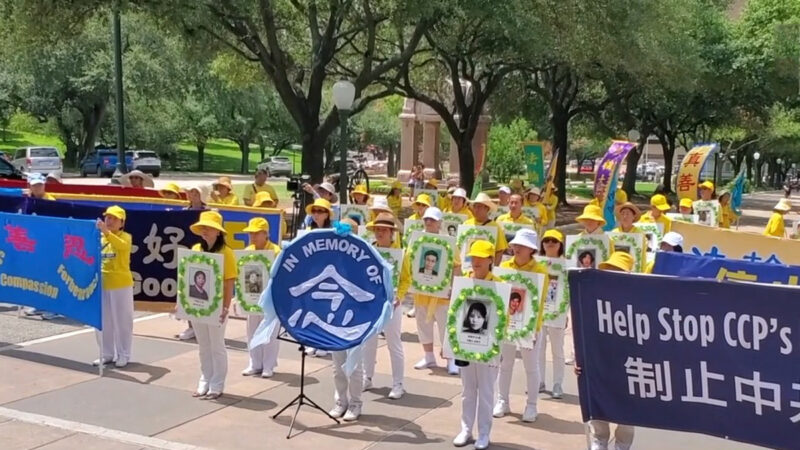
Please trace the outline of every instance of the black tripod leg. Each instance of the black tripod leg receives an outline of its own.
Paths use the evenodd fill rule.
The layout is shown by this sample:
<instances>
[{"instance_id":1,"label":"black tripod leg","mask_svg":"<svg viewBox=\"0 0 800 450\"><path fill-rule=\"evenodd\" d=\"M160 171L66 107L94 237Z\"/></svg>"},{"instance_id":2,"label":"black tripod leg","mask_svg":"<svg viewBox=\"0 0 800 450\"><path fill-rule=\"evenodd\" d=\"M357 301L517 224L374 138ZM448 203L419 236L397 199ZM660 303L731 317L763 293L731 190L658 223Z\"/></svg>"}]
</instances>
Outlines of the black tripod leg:
<instances>
[{"instance_id":1,"label":"black tripod leg","mask_svg":"<svg viewBox=\"0 0 800 450\"><path fill-rule=\"evenodd\" d=\"M293 399L290 403L285 406L279 411L271 417L274 419L276 418L286 410L292 406L299 402L298 407L302 404L302 397L303 396L299 395Z\"/></svg>"}]
</instances>

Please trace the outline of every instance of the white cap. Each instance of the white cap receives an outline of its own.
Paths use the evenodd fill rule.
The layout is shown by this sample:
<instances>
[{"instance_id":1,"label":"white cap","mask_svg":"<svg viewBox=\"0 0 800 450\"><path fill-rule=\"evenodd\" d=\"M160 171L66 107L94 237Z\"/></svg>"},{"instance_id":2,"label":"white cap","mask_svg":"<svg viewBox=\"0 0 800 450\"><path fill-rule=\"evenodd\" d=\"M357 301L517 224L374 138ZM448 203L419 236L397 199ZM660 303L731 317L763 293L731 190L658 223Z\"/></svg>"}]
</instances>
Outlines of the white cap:
<instances>
[{"instance_id":1,"label":"white cap","mask_svg":"<svg viewBox=\"0 0 800 450\"><path fill-rule=\"evenodd\" d=\"M514 237L510 243L509 241L510 246L515 244L524 246L538 251L538 236L535 230L525 228L520 228L516 233Z\"/></svg>"},{"instance_id":2,"label":"white cap","mask_svg":"<svg viewBox=\"0 0 800 450\"><path fill-rule=\"evenodd\" d=\"M384 211L388 212L392 212L392 211L388 204L387 198L384 196L374 196L373 199L373 204L368 208L371 210Z\"/></svg>"},{"instance_id":3,"label":"white cap","mask_svg":"<svg viewBox=\"0 0 800 450\"><path fill-rule=\"evenodd\" d=\"M499 188L499 192L502 193L507 194L511 194L511 189L507 186L502 186Z\"/></svg>"},{"instance_id":4,"label":"white cap","mask_svg":"<svg viewBox=\"0 0 800 450\"><path fill-rule=\"evenodd\" d=\"M427 208L423 216L423 220L426 219L432 219L437 221L441 221L443 217L443 213L442 212L439 208L435 207L430 207L428 208Z\"/></svg>"},{"instance_id":5,"label":"white cap","mask_svg":"<svg viewBox=\"0 0 800 450\"><path fill-rule=\"evenodd\" d=\"M684 239L682 235L676 232L667 232L663 237L660 242L666 243L674 247L677 246L683 246Z\"/></svg>"},{"instance_id":6,"label":"white cap","mask_svg":"<svg viewBox=\"0 0 800 450\"><path fill-rule=\"evenodd\" d=\"M460 197L466 199L468 198L466 192L463 188L458 188L453 192L452 197Z\"/></svg>"},{"instance_id":7,"label":"white cap","mask_svg":"<svg viewBox=\"0 0 800 450\"><path fill-rule=\"evenodd\" d=\"M336 194L336 190L334 186L330 183L328 182L324 182L319 185L319 188L324 190L332 194Z\"/></svg>"},{"instance_id":8,"label":"white cap","mask_svg":"<svg viewBox=\"0 0 800 450\"><path fill-rule=\"evenodd\" d=\"M47 174L46 178L49 179L53 179L59 182L60 183L62 179L62 177L60 173L58 172L51 172Z\"/></svg>"},{"instance_id":9,"label":"white cap","mask_svg":"<svg viewBox=\"0 0 800 450\"><path fill-rule=\"evenodd\" d=\"M33 174L28 177L28 184L32 186L34 185L41 184L45 184L46 181L44 177L43 177L39 174Z\"/></svg>"}]
</instances>

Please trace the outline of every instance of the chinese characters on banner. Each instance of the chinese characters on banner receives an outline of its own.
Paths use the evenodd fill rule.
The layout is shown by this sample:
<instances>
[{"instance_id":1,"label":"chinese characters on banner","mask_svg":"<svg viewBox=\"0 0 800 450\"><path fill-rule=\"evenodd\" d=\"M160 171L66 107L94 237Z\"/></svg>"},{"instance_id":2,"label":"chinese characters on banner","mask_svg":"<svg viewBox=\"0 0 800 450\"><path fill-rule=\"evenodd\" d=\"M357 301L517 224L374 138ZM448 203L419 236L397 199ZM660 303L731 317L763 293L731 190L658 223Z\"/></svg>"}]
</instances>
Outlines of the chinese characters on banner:
<instances>
[{"instance_id":1,"label":"chinese characters on banner","mask_svg":"<svg viewBox=\"0 0 800 450\"><path fill-rule=\"evenodd\" d=\"M604 217L607 222L603 229L609 231L615 227L614 200L616 190L618 171L621 163L635 146L635 144L630 142L614 141L603 157L597 169L594 185L594 197L605 199L601 207L604 211Z\"/></svg>"},{"instance_id":2,"label":"chinese characters on banner","mask_svg":"<svg viewBox=\"0 0 800 450\"><path fill-rule=\"evenodd\" d=\"M664 275L716 279L720 281L740 281L779 285L797 285L800 278L800 267L777 264L766 264L762 262L706 257L689 254L682 254L670 252L658 252L652 273Z\"/></svg>"},{"instance_id":3,"label":"chinese characters on banner","mask_svg":"<svg viewBox=\"0 0 800 450\"><path fill-rule=\"evenodd\" d=\"M753 233L707 227L678 221L673 221L672 230L681 234L684 238L684 251L695 255L774 264L800 265L800 241L787 239L776 239Z\"/></svg>"},{"instance_id":4,"label":"chinese characters on banner","mask_svg":"<svg viewBox=\"0 0 800 450\"><path fill-rule=\"evenodd\" d=\"M675 188L679 198L689 198L694 201L698 199L698 185L704 180L700 180L702 170L709 157L713 155L718 149L718 144L711 144L693 147L686 155L680 165Z\"/></svg>"},{"instance_id":5,"label":"chinese characters on banner","mask_svg":"<svg viewBox=\"0 0 800 450\"><path fill-rule=\"evenodd\" d=\"M656 277L598 271L582 271L569 273L577 365L583 369L578 381L583 420L595 419L646 427L703 433L774 448L795 448L800 418L800 312L796 288L756 284L723 283L713 280Z\"/></svg>"},{"instance_id":6,"label":"chinese characters on banner","mask_svg":"<svg viewBox=\"0 0 800 450\"><path fill-rule=\"evenodd\" d=\"M544 167L544 150L542 142L527 142L522 144L525 156L528 180L530 186L543 187L545 182Z\"/></svg>"}]
</instances>

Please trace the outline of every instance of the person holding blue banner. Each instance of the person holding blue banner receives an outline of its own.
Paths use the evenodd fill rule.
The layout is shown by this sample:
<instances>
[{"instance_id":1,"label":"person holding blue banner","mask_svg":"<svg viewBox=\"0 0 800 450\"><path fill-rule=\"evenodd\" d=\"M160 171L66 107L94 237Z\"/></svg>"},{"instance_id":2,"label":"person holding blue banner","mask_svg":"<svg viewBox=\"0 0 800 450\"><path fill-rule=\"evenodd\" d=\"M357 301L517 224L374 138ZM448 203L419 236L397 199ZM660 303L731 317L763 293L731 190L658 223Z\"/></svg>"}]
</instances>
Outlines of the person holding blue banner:
<instances>
[{"instance_id":1,"label":"person holding blue banner","mask_svg":"<svg viewBox=\"0 0 800 450\"><path fill-rule=\"evenodd\" d=\"M663 224L663 233L668 233L671 229L672 220L664 214L671 209L666 197L666 196L659 194L652 196L650 200L651 210L643 215L640 220L641 222Z\"/></svg>"},{"instance_id":2,"label":"person holding blue banner","mask_svg":"<svg viewBox=\"0 0 800 450\"><path fill-rule=\"evenodd\" d=\"M57 199L49 193L46 192L46 181L44 177L39 174L36 174L29 176L28 180L29 188L29 194L31 198L35 198L37 199L54 201Z\"/></svg>"},{"instance_id":3,"label":"person holding blue banner","mask_svg":"<svg viewBox=\"0 0 800 450\"><path fill-rule=\"evenodd\" d=\"M106 209L102 219L97 220L97 228L101 231L102 279L102 331L95 332L103 355L92 363L96 366L103 365L115 361L115 366L121 368L126 366L130 360L133 335L133 277L130 268L130 259L132 247L132 236L123 230L126 214L125 210L115 205Z\"/></svg>"},{"instance_id":4,"label":"person holding blue banner","mask_svg":"<svg viewBox=\"0 0 800 450\"><path fill-rule=\"evenodd\" d=\"M215 253L223 254L223 281L222 292L223 304L219 320L219 325L204 323L192 323L197 338L201 369L201 376L193 396L205 400L215 400L222 396L228 367L226 346L224 338L230 304L234 295L234 289L237 272L236 260L233 251L226 243L225 238L226 232L223 226L223 219L220 213L216 211L205 211L200 214L199 220L190 227L191 231L202 238L200 242L192 247L192 251Z\"/></svg>"},{"instance_id":5,"label":"person holding blue banner","mask_svg":"<svg viewBox=\"0 0 800 450\"><path fill-rule=\"evenodd\" d=\"M274 370L277 365L280 342L277 338L279 327L275 327L270 343L248 348L250 357L248 367L241 372L243 376L259 375L263 378L271 378L274 374ZM250 251L273 251L276 257L281 251L280 246L270 241L269 236L269 225L266 219L258 216L250 220L243 232L249 233L249 245L243 250ZM263 318L263 314L249 314L247 318L247 342L250 343ZM263 194L269 196L269 192L257 192L256 197Z\"/></svg>"},{"instance_id":6,"label":"person holding blue banner","mask_svg":"<svg viewBox=\"0 0 800 450\"><path fill-rule=\"evenodd\" d=\"M527 402L522 417L522 422L534 422L538 414L537 406L540 377L540 371L538 365L540 349L540 340L535 338L541 329L543 315L540 315L532 336L527 339L533 340L533 345L529 348L518 347L515 343L503 342L501 348L501 364L498 379L498 396L493 413L494 417L501 418L510 412L510 387L517 351L521 354L526 374ZM509 244L513 249L514 257L500 264L500 267L525 272L532 272L544 275L545 279L544 286L548 285L548 270L533 257L538 252L538 236L535 231L525 228L518 230L514 238ZM538 301L538 312L544 307L544 295Z\"/></svg>"},{"instance_id":7,"label":"person holding blue banner","mask_svg":"<svg viewBox=\"0 0 800 450\"><path fill-rule=\"evenodd\" d=\"M461 366L462 394L461 432L453 439L454 446L459 447L465 446L472 438L472 430L477 420L478 436L473 447L479 450L485 449L489 447L493 416L492 406L494 399L494 388L498 375L498 369L496 360L486 363L458 361ZM490 242L485 240L477 240L472 243L468 254L472 259L472 270L465 273L465 277L491 281L502 281L490 271L495 260L496 252L495 246Z\"/></svg>"},{"instance_id":8,"label":"person holding blue banner","mask_svg":"<svg viewBox=\"0 0 800 450\"><path fill-rule=\"evenodd\" d=\"M173 200L180 200L181 191L177 184L173 183L168 183L165 187L159 190L159 193L162 198Z\"/></svg>"},{"instance_id":9,"label":"person holding blue banner","mask_svg":"<svg viewBox=\"0 0 800 450\"><path fill-rule=\"evenodd\" d=\"M643 231L633 224L641 218L641 212L635 204L628 202L626 202L616 207L616 212L619 223L617 227L612 230L612 232L631 233L640 233Z\"/></svg>"},{"instance_id":10,"label":"person holding blue banner","mask_svg":"<svg viewBox=\"0 0 800 450\"><path fill-rule=\"evenodd\" d=\"M307 219L310 217L311 221L306 228L312 230L317 229L330 228L332 225L331 217L333 212L332 207L330 202L324 198L318 198L314 200L313 204L307 206L306 209ZM324 357L328 355L328 352L324 350L320 350L307 346L305 351L307 355L319 357Z\"/></svg>"}]
</instances>

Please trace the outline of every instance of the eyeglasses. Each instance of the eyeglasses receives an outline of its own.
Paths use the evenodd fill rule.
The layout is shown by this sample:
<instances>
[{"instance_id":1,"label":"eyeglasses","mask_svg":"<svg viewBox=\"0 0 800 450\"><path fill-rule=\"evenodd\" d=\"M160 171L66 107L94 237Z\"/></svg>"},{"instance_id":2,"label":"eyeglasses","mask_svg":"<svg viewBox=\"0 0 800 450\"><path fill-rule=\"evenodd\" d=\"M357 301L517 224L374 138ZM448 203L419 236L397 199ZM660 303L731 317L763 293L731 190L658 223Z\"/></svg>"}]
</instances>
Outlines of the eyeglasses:
<instances>
[{"instance_id":1,"label":"eyeglasses","mask_svg":"<svg viewBox=\"0 0 800 450\"><path fill-rule=\"evenodd\" d=\"M324 209L312 209L311 212L313 214L324 214L328 213L328 211Z\"/></svg>"},{"instance_id":2,"label":"eyeglasses","mask_svg":"<svg viewBox=\"0 0 800 450\"><path fill-rule=\"evenodd\" d=\"M544 244L556 244L560 242L555 239L549 238L542 240L543 245Z\"/></svg>"}]
</instances>

